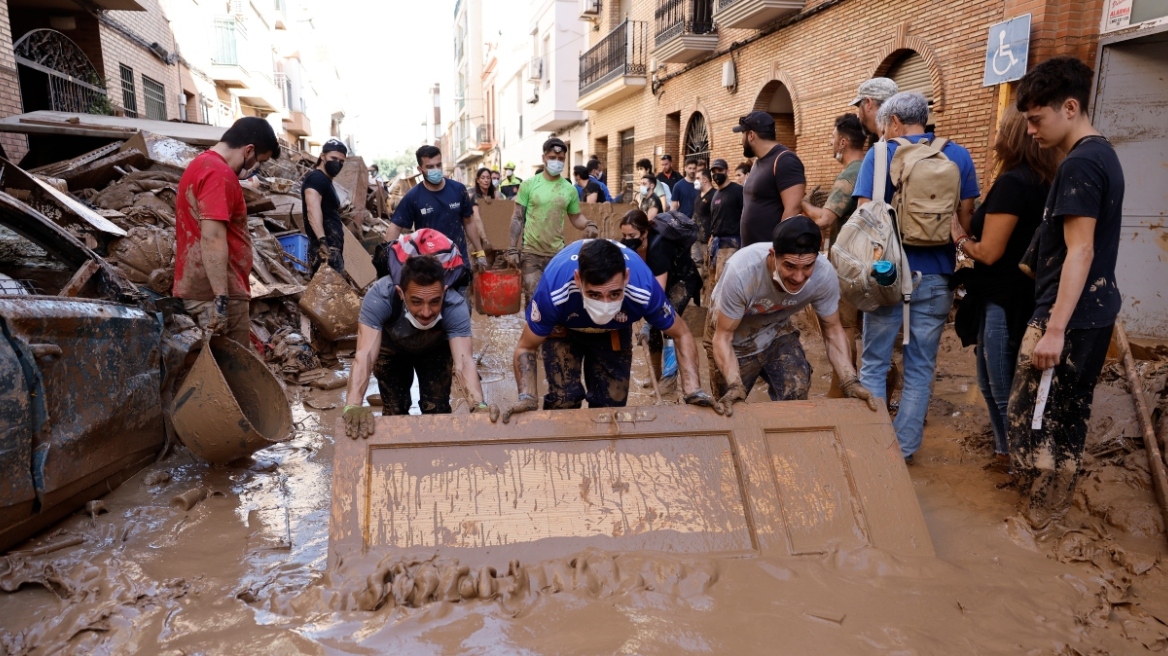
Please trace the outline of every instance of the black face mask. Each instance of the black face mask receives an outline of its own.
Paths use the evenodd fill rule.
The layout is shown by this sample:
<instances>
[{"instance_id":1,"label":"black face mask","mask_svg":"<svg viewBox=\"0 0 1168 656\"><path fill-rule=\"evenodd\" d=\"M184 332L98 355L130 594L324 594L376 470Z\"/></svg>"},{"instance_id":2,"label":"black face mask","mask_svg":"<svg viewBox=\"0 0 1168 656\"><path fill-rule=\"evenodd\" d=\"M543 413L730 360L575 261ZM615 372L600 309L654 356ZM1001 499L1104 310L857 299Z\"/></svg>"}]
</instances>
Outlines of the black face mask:
<instances>
[{"instance_id":1,"label":"black face mask","mask_svg":"<svg viewBox=\"0 0 1168 656\"><path fill-rule=\"evenodd\" d=\"M640 249L643 242L642 238L627 238L621 240L621 243L628 248L635 251Z\"/></svg>"},{"instance_id":2,"label":"black face mask","mask_svg":"<svg viewBox=\"0 0 1168 656\"><path fill-rule=\"evenodd\" d=\"M329 177L334 178L340 173L344 165L343 161L335 160L331 160L324 163L324 170Z\"/></svg>"},{"instance_id":3,"label":"black face mask","mask_svg":"<svg viewBox=\"0 0 1168 656\"><path fill-rule=\"evenodd\" d=\"M727 174L723 173L713 173L711 177L715 185L719 187L726 183L727 179Z\"/></svg>"}]
</instances>

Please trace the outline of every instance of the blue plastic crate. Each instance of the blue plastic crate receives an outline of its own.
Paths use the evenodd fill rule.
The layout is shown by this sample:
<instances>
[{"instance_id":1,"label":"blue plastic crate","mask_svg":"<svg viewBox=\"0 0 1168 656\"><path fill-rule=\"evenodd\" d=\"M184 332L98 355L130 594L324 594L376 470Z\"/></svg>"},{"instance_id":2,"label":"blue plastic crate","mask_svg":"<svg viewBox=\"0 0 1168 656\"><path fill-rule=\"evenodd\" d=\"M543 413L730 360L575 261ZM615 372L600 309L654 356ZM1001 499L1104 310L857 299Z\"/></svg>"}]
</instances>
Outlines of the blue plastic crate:
<instances>
[{"instance_id":1,"label":"blue plastic crate","mask_svg":"<svg viewBox=\"0 0 1168 656\"><path fill-rule=\"evenodd\" d=\"M308 257L309 239L304 234L289 234L277 238L285 252L305 262L308 262ZM305 273L309 272L306 267L296 263L291 263L297 269Z\"/></svg>"}]
</instances>

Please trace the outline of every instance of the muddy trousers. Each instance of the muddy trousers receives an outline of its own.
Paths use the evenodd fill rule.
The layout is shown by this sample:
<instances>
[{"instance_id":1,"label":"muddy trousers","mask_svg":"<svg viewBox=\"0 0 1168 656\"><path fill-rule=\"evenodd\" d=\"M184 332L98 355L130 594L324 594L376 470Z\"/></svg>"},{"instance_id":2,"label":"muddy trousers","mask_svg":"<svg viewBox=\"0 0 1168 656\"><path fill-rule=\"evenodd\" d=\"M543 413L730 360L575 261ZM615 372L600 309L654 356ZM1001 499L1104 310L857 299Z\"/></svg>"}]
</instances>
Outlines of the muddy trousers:
<instances>
[{"instance_id":1,"label":"muddy trousers","mask_svg":"<svg viewBox=\"0 0 1168 656\"><path fill-rule=\"evenodd\" d=\"M1031 365L1031 355L1044 330L1031 325L1024 336L1019 353L1008 405L1008 443L1013 466L1019 477L1019 490L1023 497L1024 515L1037 530L1061 519L1069 511L1080 472L1094 390L1106 358L1113 327L1067 331L1061 363L1055 367L1040 430L1032 428L1037 393L1042 373Z\"/></svg>"},{"instance_id":2,"label":"muddy trousers","mask_svg":"<svg viewBox=\"0 0 1168 656\"><path fill-rule=\"evenodd\" d=\"M557 328L541 347L548 387L548 391L544 398L544 409L578 409L586 399L590 408L607 407L622 407L626 406L632 362L632 326L619 330L600 333L587 333Z\"/></svg>"},{"instance_id":3,"label":"muddy trousers","mask_svg":"<svg viewBox=\"0 0 1168 656\"><path fill-rule=\"evenodd\" d=\"M737 357L739 373L748 395L760 377L768 383L768 395L772 401L795 400L804 400L808 398L811 381L812 368L801 345L799 331L791 326L789 331L776 336L762 352L754 355ZM708 323L703 343L707 353L710 370L711 386L719 397L726 393L726 379L715 363L712 340L714 332L713 324Z\"/></svg>"},{"instance_id":4,"label":"muddy trousers","mask_svg":"<svg viewBox=\"0 0 1168 656\"><path fill-rule=\"evenodd\" d=\"M525 304L530 301L546 267L553 256L522 252L520 259L520 268Z\"/></svg>"},{"instance_id":5,"label":"muddy trousers","mask_svg":"<svg viewBox=\"0 0 1168 656\"><path fill-rule=\"evenodd\" d=\"M664 341L664 335L660 330L650 327L648 343L650 354L650 364L653 375L660 380L662 376ZM687 307L691 299L685 283L677 283L669 287L667 291L667 297L674 308L679 319Z\"/></svg>"},{"instance_id":6,"label":"muddy trousers","mask_svg":"<svg viewBox=\"0 0 1168 656\"><path fill-rule=\"evenodd\" d=\"M225 336L247 347L251 347L250 336L250 316L249 312L250 302L245 299L228 299L228 325ZM214 301L203 301L183 300L185 310L196 322L200 328L205 327L210 319L210 313L214 305Z\"/></svg>"},{"instance_id":7,"label":"muddy trousers","mask_svg":"<svg viewBox=\"0 0 1168 656\"><path fill-rule=\"evenodd\" d=\"M451 414L450 397L453 373L453 360L448 341L441 341L430 348L417 353L403 353L382 348L372 371L377 380L385 415L407 415L411 404L411 385L416 371L419 384L419 406L423 414Z\"/></svg>"}]
</instances>

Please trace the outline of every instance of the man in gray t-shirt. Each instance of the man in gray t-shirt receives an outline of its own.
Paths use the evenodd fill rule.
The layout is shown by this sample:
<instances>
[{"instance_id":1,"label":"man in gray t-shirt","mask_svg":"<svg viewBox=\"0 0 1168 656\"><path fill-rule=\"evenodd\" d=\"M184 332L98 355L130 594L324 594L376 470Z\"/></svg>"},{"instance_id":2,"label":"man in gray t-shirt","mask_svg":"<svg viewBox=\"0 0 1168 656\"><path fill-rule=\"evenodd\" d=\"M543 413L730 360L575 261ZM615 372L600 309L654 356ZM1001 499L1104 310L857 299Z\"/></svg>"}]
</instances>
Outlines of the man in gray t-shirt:
<instances>
[{"instance_id":1,"label":"man in gray t-shirt","mask_svg":"<svg viewBox=\"0 0 1168 656\"><path fill-rule=\"evenodd\" d=\"M403 264L399 285L388 275L375 282L365 296L360 313L356 354L350 375L344 412L347 436L354 438L372 435L372 410L362 404L371 373L376 377L383 404L383 414L407 414L411 403L410 389L416 373L419 383L420 407L423 414L451 413L450 394L455 367L468 392L473 412L487 410L473 354L470 309L463 297L444 283L445 270L436 258L414 255Z\"/></svg>"},{"instance_id":2,"label":"man in gray t-shirt","mask_svg":"<svg viewBox=\"0 0 1168 656\"><path fill-rule=\"evenodd\" d=\"M869 391L860 385L847 348L847 340L839 320L839 286L834 266L819 252L822 242L821 230L810 218L798 215L781 222L775 231L772 243L756 243L740 250L730 258L714 290L704 341L711 365L711 382L726 407L737 401L744 401L756 380L761 377L768 382L770 398L775 401L806 399L810 388L811 367L799 341L799 332L791 325L790 317L809 303L819 317L829 360L843 383L841 387L847 397L864 399L874 411L876 406Z\"/></svg>"}]
</instances>

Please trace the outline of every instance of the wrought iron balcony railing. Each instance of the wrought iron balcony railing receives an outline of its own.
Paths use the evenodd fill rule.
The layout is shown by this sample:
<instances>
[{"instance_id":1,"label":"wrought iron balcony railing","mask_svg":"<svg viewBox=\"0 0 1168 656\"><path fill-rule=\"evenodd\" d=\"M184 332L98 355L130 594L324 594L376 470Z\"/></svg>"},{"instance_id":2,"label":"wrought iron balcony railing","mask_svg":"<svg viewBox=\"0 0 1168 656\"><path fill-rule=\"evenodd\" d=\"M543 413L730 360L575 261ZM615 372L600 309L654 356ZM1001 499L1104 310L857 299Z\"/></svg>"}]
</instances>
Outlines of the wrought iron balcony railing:
<instances>
[{"instance_id":1,"label":"wrought iron balcony railing","mask_svg":"<svg viewBox=\"0 0 1168 656\"><path fill-rule=\"evenodd\" d=\"M686 34L710 34L716 31L713 15L714 0L658 0L658 6L655 13L656 30L655 35L655 44L659 46L679 36Z\"/></svg>"},{"instance_id":2,"label":"wrought iron balcony railing","mask_svg":"<svg viewBox=\"0 0 1168 656\"><path fill-rule=\"evenodd\" d=\"M634 21L626 19L598 43L583 54L580 59L579 78L579 89L581 96L616 78L624 76L644 76L647 72L647 23L643 21Z\"/></svg>"}]
</instances>

